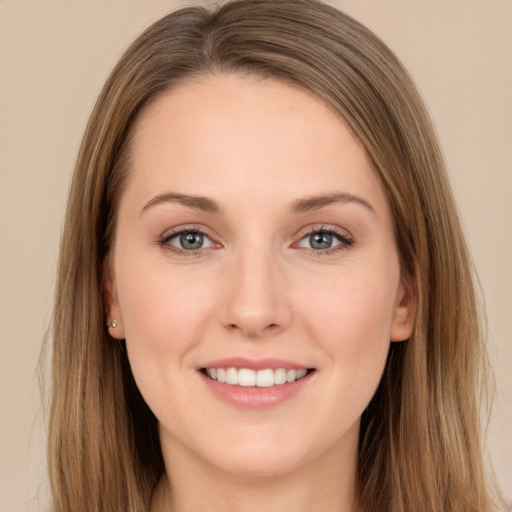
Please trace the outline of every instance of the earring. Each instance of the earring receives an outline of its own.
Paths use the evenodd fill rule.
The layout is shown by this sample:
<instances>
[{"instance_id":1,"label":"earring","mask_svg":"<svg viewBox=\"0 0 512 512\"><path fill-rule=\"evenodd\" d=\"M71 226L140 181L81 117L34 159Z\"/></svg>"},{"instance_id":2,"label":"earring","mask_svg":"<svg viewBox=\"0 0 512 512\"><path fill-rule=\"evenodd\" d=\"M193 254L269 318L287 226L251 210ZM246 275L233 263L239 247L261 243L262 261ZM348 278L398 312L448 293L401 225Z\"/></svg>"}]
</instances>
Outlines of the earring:
<instances>
[{"instance_id":1,"label":"earring","mask_svg":"<svg viewBox=\"0 0 512 512\"><path fill-rule=\"evenodd\" d=\"M112 328L116 328L117 324L117 320L114 319L108 326L108 327Z\"/></svg>"}]
</instances>

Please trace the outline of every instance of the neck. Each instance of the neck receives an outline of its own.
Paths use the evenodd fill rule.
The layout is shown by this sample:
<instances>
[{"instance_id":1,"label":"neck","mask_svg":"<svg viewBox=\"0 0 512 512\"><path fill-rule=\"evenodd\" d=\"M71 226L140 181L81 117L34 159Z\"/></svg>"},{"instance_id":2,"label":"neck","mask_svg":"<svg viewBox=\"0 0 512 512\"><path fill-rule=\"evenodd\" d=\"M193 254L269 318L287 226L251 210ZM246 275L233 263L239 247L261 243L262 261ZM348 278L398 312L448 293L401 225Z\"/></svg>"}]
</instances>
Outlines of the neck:
<instances>
[{"instance_id":1,"label":"neck","mask_svg":"<svg viewBox=\"0 0 512 512\"><path fill-rule=\"evenodd\" d=\"M153 496L151 512L196 512L201 509L211 512L281 512L286 509L296 512L360 512L355 499L357 444L348 452L344 450L333 450L316 460L280 475L264 476L235 475L211 466L196 458L185 450L172 450L172 456L165 457L167 472L162 478Z\"/></svg>"}]
</instances>

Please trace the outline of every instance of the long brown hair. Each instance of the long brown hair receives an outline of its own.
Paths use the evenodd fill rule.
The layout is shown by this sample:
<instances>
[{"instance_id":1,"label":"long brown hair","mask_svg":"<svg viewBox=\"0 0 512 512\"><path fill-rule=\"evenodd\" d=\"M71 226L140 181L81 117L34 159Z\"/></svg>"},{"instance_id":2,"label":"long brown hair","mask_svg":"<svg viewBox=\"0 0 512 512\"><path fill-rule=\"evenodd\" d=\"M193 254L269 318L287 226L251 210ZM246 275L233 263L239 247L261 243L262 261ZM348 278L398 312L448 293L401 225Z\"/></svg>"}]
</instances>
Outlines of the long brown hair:
<instances>
[{"instance_id":1,"label":"long brown hair","mask_svg":"<svg viewBox=\"0 0 512 512\"><path fill-rule=\"evenodd\" d=\"M62 238L53 324L53 371L49 445L49 470L55 509L60 512L142 512L148 509L151 493L164 471L156 420L139 393L133 379L123 343L108 337L102 287L104 266L115 231L117 206L130 165L130 129L141 110L170 87L193 77L215 73L248 74L285 81L313 92L344 119L369 153L391 204L402 269L416 291L417 307L414 333L406 343L392 344L382 381L361 420L358 468L358 494L364 510L393 512L490 511L499 506L486 479L481 445L480 402L484 390L487 363L471 264L435 132L414 84L394 54L369 30L340 11L314 0L234 0L213 10L197 7L181 9L154 23L129 47L106 82L89 121L76 164Z\"/></svg>"}]
</instances>

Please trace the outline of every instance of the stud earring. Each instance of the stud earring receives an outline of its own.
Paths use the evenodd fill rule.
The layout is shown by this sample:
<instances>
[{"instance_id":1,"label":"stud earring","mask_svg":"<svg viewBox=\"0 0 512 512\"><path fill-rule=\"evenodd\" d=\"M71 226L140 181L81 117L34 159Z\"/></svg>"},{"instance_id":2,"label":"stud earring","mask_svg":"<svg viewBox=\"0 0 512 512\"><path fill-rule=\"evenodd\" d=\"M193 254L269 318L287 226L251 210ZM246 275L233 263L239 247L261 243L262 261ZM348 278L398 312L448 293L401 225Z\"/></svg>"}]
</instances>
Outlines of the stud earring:
<instances>
[{"instance_id":1,"label":"stud earring","mask_svg":"<svg viewBox=\"0 0 512 512\"><path fill-rule=\"evenodd\" d=\"M108 327L112 328L116 328L117 324L117 320L114 319L108 326Z\"/></svg>"}]
</instances>

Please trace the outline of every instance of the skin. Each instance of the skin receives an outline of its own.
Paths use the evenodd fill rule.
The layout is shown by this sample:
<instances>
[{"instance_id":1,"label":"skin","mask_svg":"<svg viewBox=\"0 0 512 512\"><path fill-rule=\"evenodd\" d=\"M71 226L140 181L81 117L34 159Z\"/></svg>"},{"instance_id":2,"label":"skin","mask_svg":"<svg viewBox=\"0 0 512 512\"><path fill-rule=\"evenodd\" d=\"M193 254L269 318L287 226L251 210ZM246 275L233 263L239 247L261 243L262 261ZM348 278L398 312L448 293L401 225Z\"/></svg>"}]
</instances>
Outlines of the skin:
<instances>
[{"instance_id":1,"label":"skin","mask_svg":"<svg viewBox=\"0 0 512 512\"><path fill-rule=\"evenodd\" d=\"M128 181L120 201L118 222L105 285L109 317L119 323L109 333L126 343L132 370L142 394L158 420L167 474L155 490L152 511L280 511L285 510L354 511L356 458L360 416L378 387L390 343L408 339L413 327L414 297L402 279L388 200L364 149L340 118L309 93L277 81L217 74L177 86L146 108L134 127L132 162ZM292 360L315 370L298 394L277 406L249 411L228 404L211 393L197 367L211 360L235 356ZM221 210L218 214L174 201L154 202L154 198L167 193L201 196L215 201ZM298 200L337 193L349 194L362 200L337 201L305 211L291 211ZM172 233L180 229L199 230L207 235L203 249L186 251ZM335 230L329 250L312 246L311 230Z\"/></svg>"}]
</instances>

